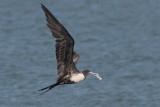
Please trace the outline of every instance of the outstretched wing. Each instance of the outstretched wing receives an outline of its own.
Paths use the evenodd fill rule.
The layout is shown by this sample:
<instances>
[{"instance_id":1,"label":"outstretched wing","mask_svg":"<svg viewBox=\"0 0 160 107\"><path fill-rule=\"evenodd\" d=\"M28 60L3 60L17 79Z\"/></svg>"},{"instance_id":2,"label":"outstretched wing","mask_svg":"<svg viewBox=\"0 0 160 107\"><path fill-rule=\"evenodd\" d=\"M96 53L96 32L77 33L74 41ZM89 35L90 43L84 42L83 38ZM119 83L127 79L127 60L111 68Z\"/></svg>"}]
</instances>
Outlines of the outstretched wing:
<instances>
[{"instance_id":1,"label":"outstretched wing","mask_svg":"<svg viewBox=\"0 0 160 107\"><path fill-rule=\"evenodd\" d=\"M42 8L45 13L46 18L48 27L49 27L53 35L56 39L56 54L57 64L58 74L62 73L64 71L66 64L72 64L73 62L73 52L74 44L74 40L68 32L61 24L44 5L41 5Z\"/></svg>"}]
</instances>

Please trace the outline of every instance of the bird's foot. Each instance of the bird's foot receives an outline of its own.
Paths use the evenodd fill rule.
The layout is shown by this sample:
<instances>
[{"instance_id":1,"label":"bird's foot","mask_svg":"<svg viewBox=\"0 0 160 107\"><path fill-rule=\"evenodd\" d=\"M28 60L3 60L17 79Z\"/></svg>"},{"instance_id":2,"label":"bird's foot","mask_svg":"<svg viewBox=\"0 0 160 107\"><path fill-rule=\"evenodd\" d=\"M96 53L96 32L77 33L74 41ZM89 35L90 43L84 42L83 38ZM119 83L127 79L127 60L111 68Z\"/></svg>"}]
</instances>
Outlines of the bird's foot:
<instances>
[{"instance_id":1,"label":"bird's foot","mask_svg":"<svg viewBox=\"0 0 160 107\"><path fill-rule=\"evenodd\" d=\"M65 83L63 82L59 83L62 85Z\"/></svg>"}]
</instances>

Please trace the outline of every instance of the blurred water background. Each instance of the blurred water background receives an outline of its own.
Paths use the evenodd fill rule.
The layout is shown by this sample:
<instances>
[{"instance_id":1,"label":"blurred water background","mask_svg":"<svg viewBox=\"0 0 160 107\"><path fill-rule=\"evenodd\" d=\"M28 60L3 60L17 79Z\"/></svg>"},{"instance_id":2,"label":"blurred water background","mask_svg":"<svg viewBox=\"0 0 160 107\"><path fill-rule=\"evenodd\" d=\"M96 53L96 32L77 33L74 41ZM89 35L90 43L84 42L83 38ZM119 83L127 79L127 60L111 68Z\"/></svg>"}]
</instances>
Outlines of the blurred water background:
<instances>
[{"instance_id":1,"label":"blurred water background","mask_svg":"<svg viewBox=\"0 0 160 107\"><path fill-rule=\"evenodd\" d=\"M160 0L1 0L0 7L0 87L0 107L159 107L160 105ZM77 64L77 68L81 71L84 69L89 69L94 72L98 72L103 78L102 82L94 77L90 76L84 81L77 84L60 86L39 97L38 90L56 82L57 77L55 53L55 42L49 30L46 25L45 16L39 4L43 3L57 18L66 28L68 30L75 40L75 50L81 56Z\"/></svg>"}]
</instances>

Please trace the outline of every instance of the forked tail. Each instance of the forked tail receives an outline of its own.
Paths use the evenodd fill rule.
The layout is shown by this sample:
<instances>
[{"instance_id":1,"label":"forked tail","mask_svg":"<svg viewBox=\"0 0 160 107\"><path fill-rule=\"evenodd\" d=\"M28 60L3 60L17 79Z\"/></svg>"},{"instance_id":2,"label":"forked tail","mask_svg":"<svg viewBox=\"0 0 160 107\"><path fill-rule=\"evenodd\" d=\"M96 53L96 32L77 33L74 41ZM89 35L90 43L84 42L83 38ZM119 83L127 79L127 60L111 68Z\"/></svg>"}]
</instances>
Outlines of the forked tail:
<instances>
[{"instance_id":1,"label":"forked tail","mask_svg":"<svg viewBox=\"0 0 160 107\"><path fill-rule=\"evenodd\" d=\"M58 85L59 85L59 83L56 83L47 87L43 88L37 91L43 91L43 90L46 90L46 91L43 92L43 93L40 94L41 95L47 92ZM46 89L47 89L47 90Z\"/></svg>"}]
</instances>

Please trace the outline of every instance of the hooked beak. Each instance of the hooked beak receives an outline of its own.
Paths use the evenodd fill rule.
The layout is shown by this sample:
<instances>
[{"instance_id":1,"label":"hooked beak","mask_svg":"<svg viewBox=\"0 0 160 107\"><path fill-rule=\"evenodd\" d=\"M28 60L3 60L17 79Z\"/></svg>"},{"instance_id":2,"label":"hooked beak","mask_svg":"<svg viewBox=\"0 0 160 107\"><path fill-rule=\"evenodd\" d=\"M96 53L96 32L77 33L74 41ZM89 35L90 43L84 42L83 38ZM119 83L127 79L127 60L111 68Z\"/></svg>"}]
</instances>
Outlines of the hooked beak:
<instances>
[{"instance_id":1,"label":"hooked beak","mask_svg":"<svg viewBox=\"0 0 160 107\"><path fill-rule=\"evenodd\" d=\"M99 75L98 73L90 72L88 73L90 74L97 77L99 80L103 80L102 79Z\"/></svg>"}]
</instances>

